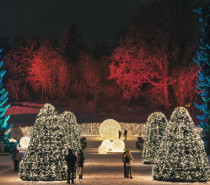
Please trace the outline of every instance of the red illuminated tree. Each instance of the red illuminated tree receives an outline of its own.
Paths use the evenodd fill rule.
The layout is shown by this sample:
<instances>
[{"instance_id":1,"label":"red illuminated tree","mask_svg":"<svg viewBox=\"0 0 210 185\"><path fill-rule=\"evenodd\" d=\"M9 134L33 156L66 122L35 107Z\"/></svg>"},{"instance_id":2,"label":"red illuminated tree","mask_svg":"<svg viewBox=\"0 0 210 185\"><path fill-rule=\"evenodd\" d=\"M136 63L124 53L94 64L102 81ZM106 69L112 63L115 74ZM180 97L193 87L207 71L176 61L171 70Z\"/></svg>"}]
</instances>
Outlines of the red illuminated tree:
<instances>
[{"instance_id":1,"label":"red illuminated tree","mask_svg":"<svg viewBox=\"0 0 210 185\"><path fill-rule=\"evenodd\" d=\"M177 106L183 106L187 104L190 106L194 101L195 96L196 98L196 75L198 74L199 68L195 65L190 64L192 65L188 66L180 66L176 68L172 71L173 76L176 80L176 82L172 85L175 97L177 102Z\"/></svg>"},{"instance_id":2,"label":"red illuminated tree","mask_svg":"<svg viewBox=\"0 0 210 185\"><path fill-rule=\"evenodd\" d=\"M64 98L68 91L71 79L71 74L69 68L62 57L52 46L52 45L53 44L48 41L43 41L38 51L34 54L32 63L31 64L28 68L28 75L27 79L29 82L31 86L34 91L41 94L41 101L45 100L58 101Z\"/></svg>"},{"instance_id":3,"label":"red illuminated tree","mask_svg":"<svg viewBox=\"0 0 210 185\"><path fill-rule=\"evenodd\" d=\"M155 48L149 48L145 42L137 45L130 39L126 39L121 41L121 45L116 49L114 51L111 57L113 62L110 65L110 78L114 78L119 86L123 89L125 97L139 96L143 89L143 85L154 87L153 86L159 87L158 88L162 94L163 94L165 110L168 111L169 107L168 86L174 82L168 73L168 67L169 63L165 52L164 45L159 51Z\"/></svg>"},{"instance_id":4,"label":"red illuminated tree","mask_svg":"<svg viewBox=\"0 0 210 185\"><path fill-rule=\"evenodd\" d=\"M76 66L75 67L76 72L74 81L72 85L72 90L74 94L74 96L80 97L80 101L86 101L82 103L86 103L90 100L93 101L97 100L95 98L97 93L99 92L100 86L100 75L98 66L96 64L95 60L87 53L83 51L84 52L81 52L78 58L78 62Z\"/></svg>"}]
</instances>

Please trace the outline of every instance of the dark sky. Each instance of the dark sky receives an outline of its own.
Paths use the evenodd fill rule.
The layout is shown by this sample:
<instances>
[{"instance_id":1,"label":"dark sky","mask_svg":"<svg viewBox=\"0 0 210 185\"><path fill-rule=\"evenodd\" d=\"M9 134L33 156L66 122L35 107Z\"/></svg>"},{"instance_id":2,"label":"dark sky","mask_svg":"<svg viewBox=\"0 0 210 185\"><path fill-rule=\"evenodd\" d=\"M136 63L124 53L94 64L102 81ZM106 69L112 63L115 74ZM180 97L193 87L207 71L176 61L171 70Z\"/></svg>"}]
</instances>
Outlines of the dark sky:
<instances>
[{"instance_id":1,"label":"dark sky","mask_svg":"<svg viewBox=\"0 0 210 185\"><path fill-rule=\"evenodd\" d=\"M22 35L43 36L48 36L54 38L60 39L62 34L67 28L70 21L72 21L77 24L78 28L82 30L84 37L89 40L92 45L97 44L101 44L105 41L111 47L116 41L116 36L129 22L136 14L139 7L146 3L153 1L154 0L0 0L0 37L4 36L8 36L13 39Z\"/></svg>"}]
</instances>

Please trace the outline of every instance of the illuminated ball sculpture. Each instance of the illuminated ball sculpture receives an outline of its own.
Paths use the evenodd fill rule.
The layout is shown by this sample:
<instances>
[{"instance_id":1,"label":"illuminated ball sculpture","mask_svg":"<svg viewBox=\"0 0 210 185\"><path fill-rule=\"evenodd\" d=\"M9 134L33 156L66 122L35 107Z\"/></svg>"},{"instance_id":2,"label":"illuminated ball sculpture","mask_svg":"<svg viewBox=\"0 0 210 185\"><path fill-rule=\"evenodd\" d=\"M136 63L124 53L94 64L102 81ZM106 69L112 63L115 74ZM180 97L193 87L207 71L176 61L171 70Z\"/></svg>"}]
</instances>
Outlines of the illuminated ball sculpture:
<instances>
[{"instance_id":1,"label":"illuminated ball sculpture","mask_svg":"<svg viewBox=\"0 0 210 185\"><path fill-rule=\"evenodd\" d=\"M27 136L23 137L20 139L20 146L23 148L28 148L30 140L30 137L25 137Z\"/></svg>"},{"instance_id":2,"label":"illuminated ball sculpture","mask_svg":"<svg viewBox=\"0 0 210 185\"><path fill-rule=\"evenodd\" d=\"M111 143L113 143L109 140L104 140L101 145L106 146L107 150L111 149Z\"/></svg>"},{"instance_id":3,"label":"illuminated ball sculpture","mask_svg":"<svg viewBox=\"0 0 210 185\"><path fill-rule=\"evenodd\" d=\"M121 128L120 124L116 121L112 119L108 119L104 121L103 121L100 126L99 131L100 134L102 138L112 140L119 138L119 130L121 130Z\"/></svg>"},{"instance_id":4,"label":"illuminated ball sculpture","mask_svg":"<svg viewBox=\"0 0 210 185\"><path fill-rule=\"evenodd\" d=\"M116 139L112 142L111 147L113 152L123 152L125 148L125 145L123 141L119 139Z\"/></svg>"},{"instance_id":5,"label":"illuminated ball sculpture","mask_svg":"<svg viewBox=\"0 0 210 185\"><path fill-rule=\"evenodd\" d=\"M107 154L107 150L108 151L106 146L104 145L100 145L98 149L99 154Z\"/></svg>"}]
</instances>

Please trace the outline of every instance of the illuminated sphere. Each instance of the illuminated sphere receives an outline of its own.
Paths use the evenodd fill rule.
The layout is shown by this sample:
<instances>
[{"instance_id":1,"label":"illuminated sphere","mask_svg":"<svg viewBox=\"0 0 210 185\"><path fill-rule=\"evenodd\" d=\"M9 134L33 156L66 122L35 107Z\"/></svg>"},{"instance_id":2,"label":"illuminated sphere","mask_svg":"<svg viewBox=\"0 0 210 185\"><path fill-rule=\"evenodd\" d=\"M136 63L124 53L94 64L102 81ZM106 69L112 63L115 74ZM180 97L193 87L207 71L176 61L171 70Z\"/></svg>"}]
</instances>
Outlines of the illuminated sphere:
<instances>
[{"instance_id":1,"label":"illuminated sphere","mask_svg":"<svg viewBox=\"0 0 210 185\"><path fill-rule=\"evenodd\" d=\"M23 137L20 139L20 146L23 148L28 148L30 140L30 137L25 137L27 136Z\"/></svg>"},{"instance_id":2,"label":"illuminated sphere","mask_svg":"<svg viewBox=\"0 0 210 185\"><path fill-rule=\"evenodd\" d=\"M108 151L106 146L102 145L100 145L98 149L99 154L107 154L107 150Z\"/></svg>"},{"instance_id":3,"label":"illuminated sphere","mask_svg":"<svg viewBox=\"0 0 210 185\"><path fill-rule=\"evenodd\" d=\"M112 140L119 138L119 130L121 130L121 128L120 124L116 121L112 119L108 119L104 121L103 121L100 126L99 131L100 134L102 138Z\"/></svg>"},{"instance_id":4,"label":"illuminated sphere","mask_svg":"<svg viewBox=\"0 0 210 185\"><path fill-rule=\"evenodd\" d=\"M111 147L113 152L123 152L125 148L125 145L123 141L119 139L116 139L112 142Z\"/></svg>"},{"instance_id":5,"label":"illuminated sphere","mask_svg":"<svg viewBox=\"0 0 210 185\"><path fill-rule=\"evenodd\" d=\"M109 140L104 140L101 145L106 146L107 150L111 149L111 143L113 143Z\"/></svg>"}]
</instances>

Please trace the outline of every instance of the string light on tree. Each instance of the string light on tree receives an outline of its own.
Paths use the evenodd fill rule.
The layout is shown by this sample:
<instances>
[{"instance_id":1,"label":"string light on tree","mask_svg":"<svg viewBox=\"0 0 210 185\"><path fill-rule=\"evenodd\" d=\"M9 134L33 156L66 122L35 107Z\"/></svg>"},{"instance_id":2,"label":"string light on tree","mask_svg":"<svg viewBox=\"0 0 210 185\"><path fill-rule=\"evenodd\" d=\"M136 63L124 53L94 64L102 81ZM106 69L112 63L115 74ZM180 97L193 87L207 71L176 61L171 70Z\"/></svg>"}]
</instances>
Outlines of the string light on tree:
<instances>
[{"instance_id":1,"label":"string light on tree","mask_svg":"<svg viewBox=\"0 0 210 185\"><path fill-rule=\"evenodd\" d=\"M210 180L210 169L204 147L204 143L201 139L199 133L190 116L187 110L183 107L177 107L173 112L167 126L158 151L156 157L153 169L153 178L156 180L165 181L188 182L204 182Z\"/></svg>"},{"instance_id":2,"label":"string light on tree","mask_svg":"<svg viewBox=\"0 0 210 185\"><path fill-rule=\"evenodd\" d=\"M121 130L121 128L120 124L116 121L112 119L108 119L104 121L103 121L100 126L99 128L99 132L102 138L110 140L113 140L119 138L119 130Z\"/></svg>"},{"instance_id":3,"label":"string light on tree","mask_svg":"<svg viewBox=\"0 0 210 185\"><path fill-rule=\"evenodd\" d=\"M112 141L111 148L113 152L123 152L125 148L125 144L122 140L118 139L114 139L116 140Z\"/></svg>"},{"instance_id":4,"label":"string light on tree","mask_svg":"<svg viewBox=\"0 0 210 185\"><path fill-rule=\"evenodd\" d=\"M163 135L168 121L167 120L164 114L160 112L155 112L151 114L150 114L147 120L146 125L146 132L142 155L143 163L148 164L153 164L161 141Z\"/></svg>"},{"instance_id":5,"label":"string light on tree","mask_svg":"<svg viewBox=\"0 0 210 185\"><path fill-rule=\"evenodd\" d=\"M63 125L64 129L64 132L67 138L68 142L68 148L73 149L75 151L76 155L77 153L81 148L80 138L78 126L77 122L76 117L72 112L66 111L59 115L59 125Z\"/></svg>"},{"instance_id":6,"label":"string light on tree","mask_svg":"<svg viewBox=\"0 0 210 185\"><path fill-rule=\"evenodd\" d=\"M26 153L23 159L20 164L20 170L19 174L21 179L25 180L36 181L44 181L63 180L67 179L67 165L65 160L65 156L68 152L68 142L67 138L64 133L63 125L60 125L58 121L58 115L54 107L49 104L45 104L40 110L39 114L38 114L35 122L31 139L30 144Z\"/></svg>"}]
</instances>

